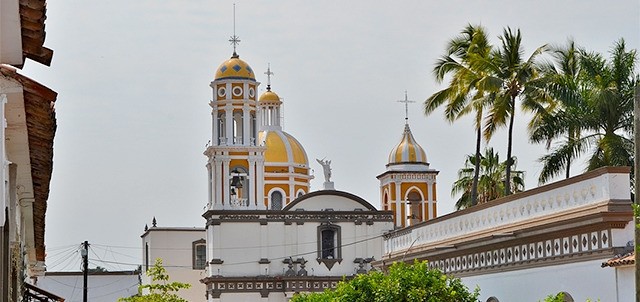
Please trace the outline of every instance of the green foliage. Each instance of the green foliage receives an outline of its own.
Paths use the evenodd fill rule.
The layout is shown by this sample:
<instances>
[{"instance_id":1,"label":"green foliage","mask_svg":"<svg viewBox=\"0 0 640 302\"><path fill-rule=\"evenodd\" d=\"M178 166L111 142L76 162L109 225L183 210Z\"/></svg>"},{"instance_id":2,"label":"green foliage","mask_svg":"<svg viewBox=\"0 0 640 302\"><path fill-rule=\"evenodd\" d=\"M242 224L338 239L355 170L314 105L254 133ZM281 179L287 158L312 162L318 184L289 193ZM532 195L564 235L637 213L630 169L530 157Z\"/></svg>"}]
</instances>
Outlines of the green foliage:
<instances>
[{"instance_id":1,"label":"green foliage","mask_svg":"<svg viewBox=\"0 0 640 302\"><path fill-rule=\"evenodd\" d=\"M563 302L565 301L564 297L564 293L562 292L559 293L555 295L550 295L545 298L544 302Z\"/></svg>"},{"instance_id":2,"label":"green foliage","mask_svg":"<svg viewBox=\"0 0 640 302\"><path fill-rule=\"evenodd\" d=\"M476 164L476 156L468 155L463 168L458 171L458 180L455 181L452 187L451 194L453 197L457 194L462 193L461 197L456 202L456 206L457 210L471 207L472 201L470 197L471 193L473 178L475 174L475 167L479 167L479 179L477 187L477 203L481 204L503 196L505 191L504 189L506 174L506 161L501 162L498 153L494 152L493 148L486 148L484 154L480 156L480 162ZM521 192L524 188L524 171L513 170L511 176L511 192ZM513 157L512 162L514 163L513 167L515 170L517 160Z\"/></svg>"},{"instance_id":3,"label":"green foliage","mask_svg":"<svg viewBox=\"0 0 640 302\"><path fill-rule=\"evenodd\" d=\"M356 302L415 302L419 301L436 302L457 302L478 301L479 289L475 289L472 294L468 289L459 279L446 275L437 269L429 269L426 261L420 262L416 261L412 266L405 263L394 263L389 269L388 275L381 272L370 272L366 274L357 275L353 280L340 282L334 291L328 290L322 293L298 294L292 298L291 302L337 302L341 301Z\"/></svg>"},{"instance_id":4,"label":"green foliage","mask_svg":"<svg viewBox=\"0 0 640 302\"><path fill-rule=\"evenodd\" d=\"M169 282L169 276L166 271L166 270L162 265L162 261L159 257L154 264L154 266L148 269L146 273L152 280L151 284L140 285L138 290L139 292L137 296L125 298L120 298L118 302L187 302L187 300L182 299L174 293L182 289L187 289L192 286L189 284L178 282ZM148 294L141 294L146 290L148 290Z\"/></svg>"},{"instance_id":5,"label":"green foliage","mask_svg":"<svg viewBox=\"0 0 640 302\"><path fill-rule=\"evenodd\" d=\"M560 48L555 51L554 61L544 68L540 86L555 104L538 111L530 125L530 141L535 142L545 142L550 152L539 159L544 165L539 180L541 184L564 171L569 178L568 170L572 160L584 154L588 155L587 171L606 166L633 166L633 118L634 90L640 79L635 70L637 59L637 51L627 49L623 39L614 43L609 61L599 54L576 47L571 41L566 48ZM557 143L552 147L551 142Z\"/></svg>"}]
</instances>

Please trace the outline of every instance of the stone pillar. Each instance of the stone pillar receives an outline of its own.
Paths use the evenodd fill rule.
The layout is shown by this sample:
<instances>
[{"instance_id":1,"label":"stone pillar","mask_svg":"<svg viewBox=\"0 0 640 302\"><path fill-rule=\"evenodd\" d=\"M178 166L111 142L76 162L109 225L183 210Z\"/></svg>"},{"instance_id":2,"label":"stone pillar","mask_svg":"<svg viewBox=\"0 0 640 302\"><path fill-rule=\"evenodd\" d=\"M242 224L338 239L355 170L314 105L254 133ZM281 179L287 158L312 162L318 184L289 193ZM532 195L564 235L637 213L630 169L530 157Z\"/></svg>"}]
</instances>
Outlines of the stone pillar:
<instances>
[{"instance_id":1,"label":"stone pillar","mask_svg":"<svg viewBox=\"0 0 640 302\"><path fill-rule=\"evenodd\" d=\"M242 110L243 114L243 129L242 137L243 135L242 144L245 145L249 145L250 141L250 109L249 105L245 103Z\"/></svg>"},{"instance_id":2,"label":"stone pillar","mask_svg":"<svg viewBox=\"0 0 640 302\"><path fill-rule=\"evenodd\" d=\"M222 160L216 157L214 160L214 167L213 196L214 194L213 207L215 209L222 209L222 195L223 191L222 182Z\"/></svg>"},{"instance_id":3,"label":"stone pillar","mask_svg":"<svg viewBox=\"0 0 640 302\"><path fill-rule=\"evenodd\" d=\"M210 104L212 108L212 113L211 111L212 119L212 127L211 146L215 146L219 145L218 130L218 115L217 117L218 112L217 107L217 102L216 104L213 100Z\"/></svg>"},{"instance_id":4,"label":"stone pillar","mask_svg":"<svg viewBox=\"0 0 640 302\"><path fill-rule=\"evenodd\" d=\"M221 187L223 191L223 207L228 208L230 204L229 183L230 185L230 164L231 158L230 160L229 156L226 156L222 159L223 163L222 178L222 182Z\"/></svg>"},{"instance_id":5,"label":"stone pillar","mask_svg":"<svg viewBox=\"0 0 640 302\"><path fill-rule=\"evenodd\" d=\"M260 157L256 159L256 200L258 209L268 209L264 203L264 158Z\"/></svg>"},{"instance_id":6,"label":"stone pillar","mask_svg":"<svg viewBox=\"0 0 640 302\"><path fill-rule=\"evenodd\" d=\"M233 122L234 124L233 117L233 106L230 104L226 104L225 107L225 135L226 145L230 145L233 144Z\"/></svg>"},{"instance_id":7,"label":"stone pillar","mask_svg":"<svg viewBox=\"0 0 640 302\"><path fill-rule=\"evenodd\" d=\"M396 214L395 212L396 220L396 226L403 226L403 220L404 222L402 215L405 213L402 213L402 208L403 210L402 203L402 197L401 186L399 182L395 182L395 192Z\"/></svg>"},{"instance_id":8,"label":"stone pillar","mask_svg":"<svg viewBox=\"0 0 640 302\"><path fill-rule=\"evenodd\" d=\"M256 158L251 151L248 157L248 173L247 178L249 182L249 192L248 199L249 209L256 209L258 205L257 204L257 200L255 192L256 192L256 188L257 182L255 170Z\"/></svg>"}]
</instances>

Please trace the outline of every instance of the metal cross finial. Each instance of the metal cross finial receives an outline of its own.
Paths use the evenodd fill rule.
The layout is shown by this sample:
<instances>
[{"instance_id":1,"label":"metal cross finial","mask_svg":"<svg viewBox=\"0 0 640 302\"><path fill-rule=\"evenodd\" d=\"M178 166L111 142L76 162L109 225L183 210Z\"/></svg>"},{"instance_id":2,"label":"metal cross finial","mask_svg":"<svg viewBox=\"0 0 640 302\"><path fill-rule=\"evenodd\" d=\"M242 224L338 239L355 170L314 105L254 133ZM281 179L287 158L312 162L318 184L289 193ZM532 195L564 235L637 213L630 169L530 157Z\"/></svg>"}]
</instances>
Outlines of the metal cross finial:
<instances>
[{"instance_id":1,"label":"metal cross finial","mask_svg":"<svg viewBox=\"0 0 640 302\"><path fill-rule=\"evenodd\" d=\"M408 123L408 104L411 103L415 103L415 101L412 101L408 100L407 92L405 89L405 98L406 99L397 101L397 102L404 103L405 105L405 122Z\"/></svg>"},{"instance_id":2,"label":"metal cross finial","mask_svg":"<svg viewBox=\"0 0 640 302\"><path fill-rule=\"evenodd\" d=\"M271 75L275 75L274 74L270 69L270 63L268 63L268 68L266 72L264 72L265 76L266 74L268 78L267 85L267 90L270 91L271 87L270 88L271 83L270 81Z\"/></svg>"},{"instance_id":3,"label":"metal cross finial","mask_svg":"<svg viewBox=\"0 0 640 302\"><path fill-rule=\"evenodd\" d=\"M235 22L235 2L233 5L233 36L231 36L229 41L233 46L234 53L233 51L234 56L237 56L236 51L236 47L241 41L237 35L236 37Z\"/></svg>"}]
</instances>

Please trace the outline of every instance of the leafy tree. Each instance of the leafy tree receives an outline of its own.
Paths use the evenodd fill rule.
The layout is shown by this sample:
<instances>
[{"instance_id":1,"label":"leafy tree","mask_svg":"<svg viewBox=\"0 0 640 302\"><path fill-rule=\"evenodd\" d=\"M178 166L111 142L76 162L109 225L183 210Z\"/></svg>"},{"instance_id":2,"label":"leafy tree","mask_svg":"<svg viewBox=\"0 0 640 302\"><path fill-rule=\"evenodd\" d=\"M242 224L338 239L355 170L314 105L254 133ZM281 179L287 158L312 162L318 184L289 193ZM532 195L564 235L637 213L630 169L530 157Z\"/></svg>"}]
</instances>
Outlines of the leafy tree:
<instances>
[{"instance_id":1,"label":"leafy tree","mask_svg":"<svg viewBox=\"0 0 640 302\"><path fill-rule=\"evenodd\" d=\"M505 184L507 161L500 162L498 153L494 152L493 148L486 148L484 154L476 163L476 156L468 155L463 168L458 171L458 179L454 182L451 192L452 196L462 193L461 197L456 202L456 207L458 210L470 207L472 204L470 197L470 193L473 176L476 174L475 167L479 167L478 199L478 203L484 203L503 196L505 192L504 187ZM524 190L524 172L515 170L511 174L511 179L510 183L512 192L519 192ZM512 158L515 168L517 160Z\"/></svg>"},{"instance_id":2,"label":"leafy tree","mask_svg":"<svg viewBox=\"0 0 640 302\"><path fill-rule=\"evenodd\" d=\"M541 109L546 101L545 95L536 82L541 64L537 62L537 57L547 49L546 45L539 47L525 60L521 43L522 39L520 30L513 31L507 27L500 38L501 46L493 50L488 60L479 59L477 63L481 65L481 69L488 70L487 78L481 80L486 91L490 91L490 110L485 122L484 134L486 138L490 138L498 128L508 125L508 140L505 185L505 196L511 194L511 172L513 164L512 160L513 128L515 115L516 101L519 100L524 110L536 112Z\"/></svg>"},{"instance_id":3,"label":"leafy tree","mask_svg":"<svg viewBox=\"0 0 640 302\"><path fill-rule=\"evenodd\" d=\"M139 292L137 296L125 298L120 298L118 302L187 302L187 300L181 298L174 293L182 289L187 289L192 286L189 284L178 282L169 282L169 276L166 271L166 270L162 265L162 261L159 257L155 262L153 267L149 268L146 274L152 279L151 284L140 285L138 290ZM144 290L148 290L148 294L143 294Z\"/></svg>"},{"instance_id":4,"label":"leafy tree","mask_svg":"<svg viewBox=\"0 0 640 302\"><path fill-rule=\"evenodd\" d=\"M337 301L360 302L392 301L397 302L410 301L457 302L478 301L479 289L475 289L472 294L462 283L459 279L446 275L439 270L429 269L426 261L420 262L416 261L412 266L403 262L395 263L389 268L388 275L381 272L370 272L366 274L357 275L353 280L340 282L335 290L327 290L322 293L298 294L292 298L291 302L322 302Z\"/></svg>"},{"instance_id":5,"label":"leafy tree","mask_svg":"<svg viewBox=\"0 0 640 302\"><path fill-rule=\"evenodd\" d=\"M560 110L553 112L542 119L542 123L536 124L531 135L532 140L543 139L555 139L571 132L576 132L562 144L540 159L545 164L539 181L546 181L568 166L570 159L589 152L587 171L606 166L633 166L633 112L634 90L640 80L635 71L637 56L636 50L627 50L623 39L614 44L609 62L601 54L580 50L580 68L577 85L579 92L568 99Z\"/></svg>"},{"instance_id":6,"label":"leafy tree","mask_svg":"<svg viewBox=\"0 0 640 302\"><path fill-rule=\"evenodd\" d=\"M476 142L475 163L479 165L482 131L483 110L486 103L486 96L480 80L485 78L485 70L479 69L480 65L475 63L480 58L487 58L492 48L488 41L484 28L480 26L469 25L462 30L460 35L449 41L446 53L436 63L433 72L438 82L442 82L447 75L452 76L448 87L436 92L425 101L425 114L429 114L439 107L445 104L445 116L448 121L452 122L468 114L474 114L474 126L476 130ZM479 168L476 164L470 195L471 205L477 204Z\"/></svg>"},{"instance_id":7,"label":"leafy tree","mask_svg":"<svg viewBox=\"0 0 640 302\"><path fill-rule=\"evenodd\" d=\"M529 125L530 141L536 143L545 142L547 150L552 150L550 154L543 156L540 160L544 164L538 180L541 185L565 170L565 178L569 178L572 161L577 157L577 142L581 135L582 116L586 113L586 105L580 93L585 90L580 71L580 64L581 54L574 41L570 40L566 47L553 47L551 51L552 61L542 65L542 75L539 82L552 100L547 108L537 111ZM552 142L562 140L559 144L552 149Z\"/></svg>"}]
</instances>

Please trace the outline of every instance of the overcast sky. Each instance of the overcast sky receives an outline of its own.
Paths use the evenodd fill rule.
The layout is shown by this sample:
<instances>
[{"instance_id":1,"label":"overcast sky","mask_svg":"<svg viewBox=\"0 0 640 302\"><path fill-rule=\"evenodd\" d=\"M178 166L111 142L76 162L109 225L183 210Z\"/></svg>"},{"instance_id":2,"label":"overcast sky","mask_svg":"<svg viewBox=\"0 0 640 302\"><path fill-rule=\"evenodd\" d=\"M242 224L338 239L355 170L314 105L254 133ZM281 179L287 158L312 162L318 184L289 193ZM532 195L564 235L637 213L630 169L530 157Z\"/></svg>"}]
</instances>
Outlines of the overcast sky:
<instances>
[{"instance_id":1,"label":"overcast sky","mask_svg":"<svg viewBox=\"0 0 640 302\"><path fill-rule=\"evenodd\" d=\"M210 87L216 68L233 53L228 40L233 33L233 1L123 0L101 1L48 1L45 45L55 51L51 68L29 61L22 72L59 93L56 108L58 124L54 148L54 168L46 222L46 240L49 271L79 269L74 246L87 239L93 246L97 259L134 264L141 263L140 234L155 215L159 226L204 226L203 209L207 202L205 146L210 138ZM421 102L444 86L436 83L431 71L447 42L469 23L485 25L495 44L504 27L521 28L526 56L543 43L564 44L571 36L581 45L607 55L615 40L624 37L629 48L639 48L640 6L637 0L613 1L323 1L236 1L236 33L241 39L237 52L254 70L264 92L267 64L271 63L273 88L284 100L284 130L296 137L305 148L316 176L312 183L312 191L322 188L322 169L313 158L330 158L336 188L361 196L379 208L379 183L376 176L384 172L390 150L400 141L404 122L404 90L412 101L408 114L413 135L425 150L431 167L438 170L438 214L451 213L455 199L449 193L458 169L462 167L465 155L474 153L474 132L469 118L449 125L440 110L425 118ZM520 170L526 170L526 188L535 188L541 165L535 160L545 153L544 146L528 144L525 126L529 117L519 114L516 118L514 150ZM506 131L498 132L489 144L504 158L506 153ZM134 267L95 260L91 262L111 270Z\"/></svg>"}]
</instances>

